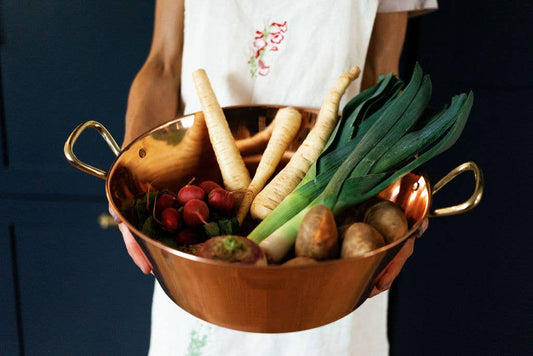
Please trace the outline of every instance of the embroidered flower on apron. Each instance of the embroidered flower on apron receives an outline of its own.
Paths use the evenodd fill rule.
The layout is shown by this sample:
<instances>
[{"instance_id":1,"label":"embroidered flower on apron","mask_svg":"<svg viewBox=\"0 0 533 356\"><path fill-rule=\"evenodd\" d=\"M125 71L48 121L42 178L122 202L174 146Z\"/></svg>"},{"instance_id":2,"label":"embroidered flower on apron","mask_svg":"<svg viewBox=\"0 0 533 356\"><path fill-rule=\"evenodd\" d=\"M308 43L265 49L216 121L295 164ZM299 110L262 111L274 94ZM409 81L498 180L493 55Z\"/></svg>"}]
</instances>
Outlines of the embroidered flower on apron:
<instances>
[{"instance_id":1,"label":"embroidered flower on apron","mask_svg":"<svg viewBox=\"0 0 533 356\"><path fill-rule=\"evenodd\" d=\"M187 352L187 356L199 356L202 354L202 350L205 345L206 345L207 339L207 335L199 335L197 331L193 330L191 333L191 338L188 347Z\"/></svg>"},{"instance_id":2,"label":"embroidered flower on apron","mask_svg":"<svg viewBox=\"0 0 533 356\"><path fill-rule=\"evenodd\" d=\"M285 37L285 34L287 30L287 23L286 21L282 23L273 22L262 31L256 31L256 33L253 44L253 53L248 62L250 66L250 73L252 77L256 77L257 75L264 76L268 75L270 71L270 66L265 63L265 55L270 52L275 52L279 50L279 46Z\"/></svg>"}]
</instances>

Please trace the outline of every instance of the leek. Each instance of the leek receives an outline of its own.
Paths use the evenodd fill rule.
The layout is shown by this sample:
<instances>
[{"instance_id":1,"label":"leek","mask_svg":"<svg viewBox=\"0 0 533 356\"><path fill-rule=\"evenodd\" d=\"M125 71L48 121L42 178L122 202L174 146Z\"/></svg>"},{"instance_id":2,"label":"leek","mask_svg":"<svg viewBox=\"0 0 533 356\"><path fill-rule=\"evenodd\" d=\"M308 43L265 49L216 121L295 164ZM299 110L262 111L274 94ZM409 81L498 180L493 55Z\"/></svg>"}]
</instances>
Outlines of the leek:
<instances>
[{"instance_id":1,"label":"leek","mask_svg":"<svg viewBox=\"0 0 533 356\"><path fill-rule=\"evenodd\" d=\"M375 195L401 177L453 145L460 135L468 118L473 102L473 93L459 95L453 98L450 106L434 115L427 116L427 108L431 95L431 82L428 75L424 76L418 63L408 84L398 95L402 82L390 75L381 78L375 86L353 98L344 108L339 122L321 155L295 190L285 198L277 208L247 236L261 245L271 262L280 262L293 247L299 225L308 210L318 204L326 205L336 214Z\"/></svg>"}]
</instances>

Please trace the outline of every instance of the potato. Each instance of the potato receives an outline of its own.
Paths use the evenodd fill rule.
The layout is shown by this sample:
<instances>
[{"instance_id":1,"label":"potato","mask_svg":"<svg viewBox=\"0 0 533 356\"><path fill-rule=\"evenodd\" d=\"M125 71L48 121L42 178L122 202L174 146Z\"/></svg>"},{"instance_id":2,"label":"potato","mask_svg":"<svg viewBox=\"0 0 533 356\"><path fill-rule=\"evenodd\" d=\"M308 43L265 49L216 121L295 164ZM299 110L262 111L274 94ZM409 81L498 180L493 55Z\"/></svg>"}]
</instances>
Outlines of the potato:
<instances>
[{"instance_id":1,"label":"potato","mask_svg":"<svg viewBox=\"0 0 533 356\"><path fill-rule=\"evenodd\" d=\"M387 243L393 242L405 236L408 230L408 224L407 219L402 209L394 203L388 200L380 200L365 208L363 221L371 225L378 230L385 239Z\"/></svg>"},{"instance_id":2,"label":"potato","mask_svg":"<svg viewBox=\"0 0 533 356\"><path fill-rule=\"evenodd\" d=\"M366 223L360 222L356 222L349 226L344 233L341 249L341 258L356 257L385 245L385 239L374 227Z\"/></svg>"},{"instance_id":3,"label":"potato","mask_svg":"<svg viewBox=\"0 0 533 356\"><path fill-rule=\"evenodd\" d=\"M301 256L299 257L295 257L291 259L284 263L282 264L286 266L291 265L301 265L314 264L318 263L315 259L308 257Z\"/></svg>"},{"instance_id":4,"label":"potato","mask_svg":"<svg viewBox=\"0 0 533 356\"><path fill-rule=\"evenodd\" d=\"M337 231L337 233L340 239L340 243L342 243L342 238L343 240L345 232L349 227L350 226L356 221L352 220L351 222L343 224L344 225L338 226Z\"/></svg>"},{"instance_id":5,"label":"potato","mask_svg":"<svg viewBox=\"0 0 533 356\"><path fill-rule=\"evenodd\" d=\"M333 214L329 208L323 205L317 205L310 209L303 219L299 227L295 244L295 254L299 257L309 257L318 260L328 259L337 257L338 253L338 239L337 230Z\"/></svg>"}]
</instances>

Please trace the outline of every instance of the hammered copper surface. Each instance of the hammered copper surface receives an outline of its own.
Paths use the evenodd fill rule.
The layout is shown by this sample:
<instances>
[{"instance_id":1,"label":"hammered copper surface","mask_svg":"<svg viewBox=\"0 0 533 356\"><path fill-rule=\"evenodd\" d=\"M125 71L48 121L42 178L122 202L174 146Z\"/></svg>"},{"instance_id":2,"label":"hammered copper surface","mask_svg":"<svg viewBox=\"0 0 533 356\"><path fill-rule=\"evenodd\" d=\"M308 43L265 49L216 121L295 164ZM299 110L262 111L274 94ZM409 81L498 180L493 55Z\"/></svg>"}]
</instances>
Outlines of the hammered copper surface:
<instances>
[{"instance_id":1,"label":"hammered copper surface","mask_svg":"<svg viewBox=\"0 0 533 356\"><path fill-rule=\"evenodd\" d=\"M385 190L380 195L397 203L403 208L409 220L410 230L402 239L358 258L329 261L307 266L279 266L257 267L219 262L196 257L170 248L144 235L130 224L120 212L122 205L128 198L151 189L176 189L195 177L199 180L219 178L219 172L207 138L202 143L201 153L193 155L186 154L194 143L186 133L199 113L177 119L155 129L140 137L122 151L109 170L106 187L107 196L113 207L128 226L152 264L156 278L170 298L183 309L200 318L217 325L244 331L271 333L299 331L324 325L346 316L366 300L372 288L372 282L395 255L409 237L419 235L422 221L427 217L431 204L431 189L427 178L422 170L410 173ZM248 137L263 129L273 118L278 108L274 106L226 107L225 113L232 130L238 137ZM304 119L300 133L290 149L295 150L314 123L317 111L301 109ZM250 152L248 160L258 152Z\"/></svg>"}]
</instances>

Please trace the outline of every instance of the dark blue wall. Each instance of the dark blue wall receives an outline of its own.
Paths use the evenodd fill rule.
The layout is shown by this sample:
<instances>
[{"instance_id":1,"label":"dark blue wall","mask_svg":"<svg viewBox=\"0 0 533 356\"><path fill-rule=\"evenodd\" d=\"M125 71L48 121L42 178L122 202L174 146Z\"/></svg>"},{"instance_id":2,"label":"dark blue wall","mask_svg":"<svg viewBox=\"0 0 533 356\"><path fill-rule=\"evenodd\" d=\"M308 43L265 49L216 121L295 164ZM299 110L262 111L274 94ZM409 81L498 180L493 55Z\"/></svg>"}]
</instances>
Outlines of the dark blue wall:
<instances>
[{"instance_id":1,"label":"dark blue wall","mask_svg":"<svg viewBox=\"0 0 533 356\"><path fill-rule=\"evenodd\" d=\"M1 73L0 160L0 354L98 355L106 354L143 355L148 351L151 298L154 278L144 276L130 260L118 231L102 229L97 222L97 217L107 211L103 181L78 171L69 165L63 155L63 145L69 133L82 121L94 119L103 122L120 143L128 90L135 74L142 64L149 49L153 20L153 1L71 1L48 0L44 1L2 1L0 31L1 36L0 57ZM105 170L112 164L113 156L104 141L94 132L89 131L78 140L75 151L81 159Z\"/></svg>"},{"instance_id":2,"label":"dark blue wall","mask_svg":"<svg viewBox=\"0 0 533 356\"><path fill-rule=\"evenodd\" d=\"M531 253L531 221L533 209L529 202L533 193L531 186L533 149L531 144L533 79L530 69L533 57L531 45L533 5L525 2L441 1L439 11L410 22L405 59L407 73L414 60L418 60L425 72L430 74L434 85L433 105L440 108L452 95L471 90L475 96L473 110L462 136L450 150L435 158L425 167L434 182L460 163L473 160L482 168L485 178L485 190L481 205L463 215L431 219L429 229L415 244L415 251L392 290L391 314L391 341L392 355L519 355L531 350L531 294L528 290ZM434 208L462 202L473 192L473 175L465 174L435 195Z\"/></svg>"}]
</instances>

